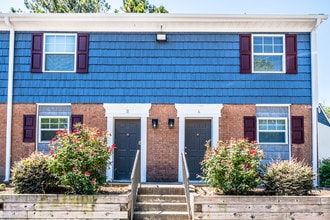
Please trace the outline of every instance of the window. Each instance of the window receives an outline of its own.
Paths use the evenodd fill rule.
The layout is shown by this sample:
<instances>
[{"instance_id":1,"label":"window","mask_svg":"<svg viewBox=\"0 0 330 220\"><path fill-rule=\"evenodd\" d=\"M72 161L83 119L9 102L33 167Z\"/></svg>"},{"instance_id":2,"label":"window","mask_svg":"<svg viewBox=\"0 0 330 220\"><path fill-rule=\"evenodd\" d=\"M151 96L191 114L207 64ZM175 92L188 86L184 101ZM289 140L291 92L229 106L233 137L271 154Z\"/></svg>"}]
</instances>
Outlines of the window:
<instances>
[{"instance_id":1,"label":"window","mask_svg":"<svg viewBox=\"0 0 330 220\"><path fill-rule=\"evenodd\" d=\"M277 143L286 144L287 142L287 119L285 118L258 118L257 123L258 133L257 131L258 138L258 142L260 143L264 143L279 144Z\"/></svg>"},{"instance_id":2,"label":"window","mask_svg":"<svg viewBox=\"0 0 330 220\"><path fill-rule=\"evenodd\" d=\"M39 124L39 142L48 142L53 138L56 136L56 131L65 129L69 129L69 117L40 117Z\"/></svg>"},{"instance_id":3,"label":"window","mask_svg":"<svg viewBox=\"0 0 330 220\"><path fill-rule=\"evenodd\" d=\"M284 35L253 35L252 42L253 47L252 48L253 54L252 58L253 60L252 65L253 63L253 72L265 72L280 73L284 73L285 69L285 40Z\"/></svg>"},{"instance_id":4,"label":"window","mask_svg":"<svg viewBox=\"0 0 330 220\"><path fill-rule=\"evenodd\" d=\"M85 33L71 34L53 34L34 33L32 36L31 61L31 73L53 72L67 72L88 73L88 65L89 57L88 59L89 43L89 34Z\"/></svg>"},{"instance_id":5,"label":"window","mask_svg":"<svg viewBox=\"0 0 330 220\"><path fill-rule=\"evenodd\" d=\"M45 72L49 71L73 72L75 71L76 57L76 34L45 34L44 49L44 70Z\"/></svg>"},{"instance_id":6,"label":"window","mask_svg":"<svg viewBox=\"0 0 330 220\"><path fill-rule=\"evenodd\" d=\"M298 73L297 54L297 34L292 34L262 35L240 34L240 74L251 74L252 72L261 73L277 73L296 74Z\"/></svg>"}]
</instances>

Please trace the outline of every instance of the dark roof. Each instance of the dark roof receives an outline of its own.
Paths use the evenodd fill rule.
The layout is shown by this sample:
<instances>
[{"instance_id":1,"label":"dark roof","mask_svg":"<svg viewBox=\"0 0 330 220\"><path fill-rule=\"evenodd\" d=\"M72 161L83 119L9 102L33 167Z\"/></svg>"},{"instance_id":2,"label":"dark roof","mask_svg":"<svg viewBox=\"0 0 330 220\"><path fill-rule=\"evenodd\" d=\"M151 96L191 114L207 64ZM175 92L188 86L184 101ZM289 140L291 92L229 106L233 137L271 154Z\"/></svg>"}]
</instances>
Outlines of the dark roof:
<instances>
[{"instance_id":1,"label":"dark roof","mask_svg":"<svg viewBox=\"0 0 330 220\"><path fill-rule=\"evenodd\" d=\"M320 104L319 103L318 114L318 122L325 125L330 127L330 120L326 114L322 105Z\"/></svg>"}]
</instances>

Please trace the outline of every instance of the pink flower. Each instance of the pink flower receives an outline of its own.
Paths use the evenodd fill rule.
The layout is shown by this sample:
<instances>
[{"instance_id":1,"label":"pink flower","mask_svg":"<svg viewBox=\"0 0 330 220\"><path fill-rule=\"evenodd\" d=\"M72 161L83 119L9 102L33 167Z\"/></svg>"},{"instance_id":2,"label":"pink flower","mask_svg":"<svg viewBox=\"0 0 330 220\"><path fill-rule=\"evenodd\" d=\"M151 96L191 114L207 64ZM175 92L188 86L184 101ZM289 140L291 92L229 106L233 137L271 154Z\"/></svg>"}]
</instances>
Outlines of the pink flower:
<instances>
[{"instance_id":1,"label":"pink flower","mask_svg":"<svg viewBox=\"0 0 330 220\"><path fill-rule=\"evenodd\" d=\"M94 177L90 182L91 185L94 185L96 183L96 179Z\"/></svg>"},{"instance_id":2,"label":"pink flower","mask_svg":"<svg viewBox=\"0 0 330 220\"><path fill-rule=\"evenodd\" d=\"M252 155L256 155L257 151L256 153L256 150L250 150L249 154Z\"/></svg>"},{"instance_id":3,"label":"pink flower","mask_svg":"<svg viewBox=\"0 0 330 220\"><path fill-rule=\"evenodd\" d=\"M74 168L73 166L72 171L77 171L78 170L75 166Z\"/></svg>"},{"instance_id":4,"label":"pink flower","mask_svg":"<svg viewBox=\"0 0 330 220\"><path fill-rule=\"evenodd\" d=\"M90 175L89 171L85 171L84 175L86 176L90 176Z\"/></svg>"},{"instance_id":5,"label":"pink flower","mask_svg":"<svg viewBox=\"0 0 330 220\"><path fill-rule=\"evenodd\" d=\"M53 150L51 150L49 151L50 155L53 155L54 151L53 153Z\"/></svg>"}]
</instances>

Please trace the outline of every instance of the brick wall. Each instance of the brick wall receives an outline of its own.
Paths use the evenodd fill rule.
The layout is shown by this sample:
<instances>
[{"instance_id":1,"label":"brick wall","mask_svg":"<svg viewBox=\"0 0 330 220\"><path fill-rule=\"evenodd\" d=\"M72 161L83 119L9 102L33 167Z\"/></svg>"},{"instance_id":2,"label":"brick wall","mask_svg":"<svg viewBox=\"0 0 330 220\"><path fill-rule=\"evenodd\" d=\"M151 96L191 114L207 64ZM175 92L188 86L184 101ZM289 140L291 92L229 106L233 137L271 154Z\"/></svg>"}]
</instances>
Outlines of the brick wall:
<instances>
[{"instance_id":1,"label":"brick wall","mask_svg":"<svg viewBox=\"0 0 330 220\"><path fill-rule=\"evenodd\" d=\"M37 105L35 104L14 104L13 107L12 128L12 141L11 158L12 165L15 161L19 161L23 158L27 157L33 152L36 150L36 144L34 143L23 143L23 116L28 114L32 114L36 115L37 111Z\"/></svg>"},{"instance_id":2,"label":"brick wall","mask_svg":"<svg viewBox=\"0 0 330 220\"><path fill-rule=\"evenodd\" d=\"M5 163L6 145L6 123L6 119L7 105L5 104L0 104L0 138L0 175L1 181L5 175Z\"/></svg>"},{"instance_id":3,"label":"brick wall","mask_svg":"<svg viewBox=\"0 0 330 220\"><path fill-rule=\"evenodd\" d=\"M244 125L243 117L246 116L255 116L256 114L256 110L255 105L224 105L221 112L221 115L219 123L220 128L219 129L220 134L219 138L222 140L228 140L231 138L244 138L244 129L243 125Z\"/></svg>"},{"instance_id":4,"label":"brick wall","mask_svg":"<svg viewBox=\"0 0 330 220\"><path fill-rule=\"evenodd\" d=\"M178 149L179 141L178 143L179 133L178 118L176 118L176 110L174 105L158 104L153 104L150 110L150 117L148 118L147 127L148 132L147 141L147 181L177 181L178 173ZM175 118L175 123L174 128L170 129L168 126L168 118ZM155 130L151 125L152 118L158 118L158 126Z\"/></svg>"},{"instance_id":5,"label":"brick wall","mask_svg":"<svg viewBox=\"0 0 330 220\"><path fill-rule=\"evenodd\" d=\"M291 105L290 109L291 113L291 116L304 116L304 144L292 144L291 153L292 151L292 157L294 157L300 161L304 161L310 165L312 165L312 109L310 105Z\"/></svg>"},{"instance_id":6,"label":"brick wall","mask_svg":"<svg viewBox=\"0 0 330 220\"><path fill-rule=\"evenodd\" d=\"M108 130L107 129L107 120L105 116L105 110L103 106L103 104L72 104L71 109L71 114L74 115L83 115L83 123L89 127L96 127L104 131Z\"/></svg>"}]
</instances>

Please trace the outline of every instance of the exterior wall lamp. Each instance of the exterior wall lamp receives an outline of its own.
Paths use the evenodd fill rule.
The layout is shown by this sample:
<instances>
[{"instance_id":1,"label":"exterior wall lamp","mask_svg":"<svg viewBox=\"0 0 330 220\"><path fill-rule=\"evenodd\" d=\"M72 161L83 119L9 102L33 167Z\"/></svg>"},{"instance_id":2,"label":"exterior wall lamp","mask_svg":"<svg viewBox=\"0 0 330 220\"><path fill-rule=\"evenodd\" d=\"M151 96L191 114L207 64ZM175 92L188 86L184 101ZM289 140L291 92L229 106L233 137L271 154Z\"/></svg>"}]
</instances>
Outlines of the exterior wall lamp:
<instances>
[{"instance_id":1,"label":"exterior wall lamp","mask_svg":"<svg viewBox=\"0 0 330 220\"><path fill-rule=\"evenodd\" d=\"M167 40L166 35L165 33L157 33L157 35L156 40L159 41L166 41Z\"/></svg>"},{"instance_id":2,"label":"exterior wall lamp","mask_svg":"<svg viewBox=\"0 0 330 220\"><path fill-rule=\"evenodd\" d=\"M174 119L173 118L169 118L168 120L168 124L169 128L173 128L174 126Z\"/></svg>"},{"instance_id":3,"label":"exterior wall lamp","mask_svg":"<svg viewBox=\"0 0 330 220\"><path fill-rule=\"evenodd\" d=\"M152 126L153 128L157 128L158 126L158 119L156 118L154 119L152 119Z\"/></svg>"}]
</instances>

